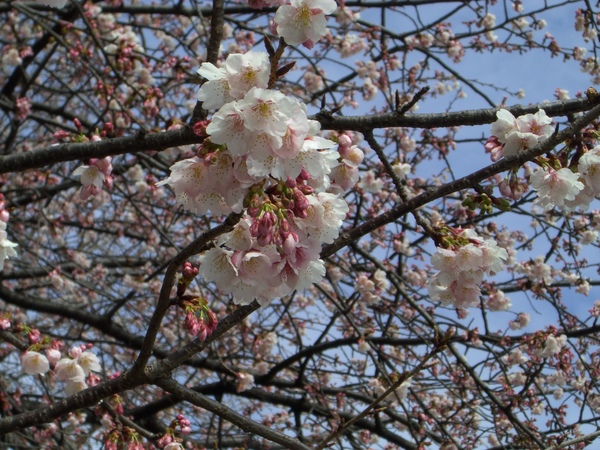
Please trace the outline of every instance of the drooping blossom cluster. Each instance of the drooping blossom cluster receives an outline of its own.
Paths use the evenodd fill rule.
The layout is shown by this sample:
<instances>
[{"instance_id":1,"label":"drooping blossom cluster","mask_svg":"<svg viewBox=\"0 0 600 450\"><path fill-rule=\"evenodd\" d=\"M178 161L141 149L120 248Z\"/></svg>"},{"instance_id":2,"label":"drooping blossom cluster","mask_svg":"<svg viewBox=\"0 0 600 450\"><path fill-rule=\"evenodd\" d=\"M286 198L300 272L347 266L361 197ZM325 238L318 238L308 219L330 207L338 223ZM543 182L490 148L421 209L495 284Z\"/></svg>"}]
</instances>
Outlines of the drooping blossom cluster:
<instances>
[{"instance_id":1,"label":"drooping blossom cluster","mask_svg":"<svg viewBox=\"0 0 600 450\"><path fill-rule=\"evenodd\" d=\"M183 327L191 334L198 337L202 342L215 331L218 325L218 320L215 313L210 309L205 299L199 296L187 295L182 297L178 305L183 308L186 313L185 321Z\"/></svg>"},{"instance_id":2,"label":"drooping blossom cluster","mask_svg":"<svg viewBox=\"0 0 600 450\"><path fill-rule=\"evenodd\" d=\"M37 374L42 375L48 372L52 365L56 380L65 382L65 391L66 395L73 395L96 383L98 379L91 373L101 371L101 367L98 359L96 355L88 350L88 346L75 346L70 349L69 353L70 357L61 358L61 353L59 349L60 345L52 345L46 349L45 355L35 350L28 351L22 355L21 360L22 369L24 373L35 375Z\"/></svg>"},{"instance_id":3,"label":"drooping blossom cluster","mask_svg":"<svg viewBox=\"0 0 600 450\"><path fill-rule=\"evenodd\" d=\"M198 99L206 109L218 108L205 130L208 136L194 158L180 161L172 166L170 178L157 184L169 184L175 193L177 202L193 212L202 213L209 211L220 214L245 211L245 215L231 232L220 236L214 248L201 256L199 274L208 281L214 282L223 292L233 294L236 303L248 304L256 298L261 304L319 282L326 272L323 262L319 257L321 244L333 242L349 209L341 194L356 182L363 152L352 146L348 136L339 136L340 152L333 150L336 142L316 136L321 124L307 118L306 105L269 87L271 64L267 54L252 51L245 54L230 54L221 68L205 62L197 72L208 80L199 90Z\"/></svg>"},{"instance_id":4,"label":"drooping blossom cluster","mask_svg":"<svg viewBox=\"0 0 600 450\"><path fill-rule=\"evenodd\" d=\"M478 304L481 294L480 285L485 275L492 275L502 270L504 266L504 262L508 257L507 251L503 248L498 246L495 240L482 238L472 229L449 229L450 236L445 240L450 244L448 248L438 247L436 253L432 254L431 261L433 267L439 271L429 280L427 287L431 300L439 301L444 305L452 304L457 308L465 308Z\"/></svg>"}]
</instances>

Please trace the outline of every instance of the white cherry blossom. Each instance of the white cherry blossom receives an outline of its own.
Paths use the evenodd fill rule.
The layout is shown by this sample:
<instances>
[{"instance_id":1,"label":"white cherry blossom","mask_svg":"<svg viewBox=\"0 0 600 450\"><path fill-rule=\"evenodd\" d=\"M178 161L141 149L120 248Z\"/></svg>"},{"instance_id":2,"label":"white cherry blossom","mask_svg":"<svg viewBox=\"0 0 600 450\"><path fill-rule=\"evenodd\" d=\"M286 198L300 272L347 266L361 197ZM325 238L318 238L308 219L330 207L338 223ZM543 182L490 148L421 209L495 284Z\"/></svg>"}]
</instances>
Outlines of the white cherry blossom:
<instances>
[{"instance_id":1,"label":"white cherry blossom","mask_svg":"<svg viewBox=\"0 0 600 450\"><path fill-rule=\"evenodd\" d=\"M535 201L536 204L548 210L554 207L569 209L564 201L573 201L576 197L584 188L584 184L578 180L578 175L574 173L568 168L563 168L559 170L538 168L530 175L530 183L532 188L537 191L538 197Z\"/></svg>"},{"instance_id":2,"label":"white cherry blossom","mask_svg":"<svg viewBox=\"0 0 600 450\"><path fill-rule=\"evenodd\" d=\"M336 10L337 6L336 2L332 0L291 0L291 5L281 5L275 14L275 22L277 25L277 33L284 38L287 44L292 45L304 44L310 49L326 32L326 14L331 14Z\"/></svg>"},{"instance_id":3,"label":"white cherry blossom","mask_svg":"<svg viewBox=\"0 0 600 450\"><path fill-rule=\"evenodd\" d=\"M48 359L44 355L34 351L27 351L21 358L21 364L23 372L27 374L37 375L38 374L45 374L49 369L49 363Z\"/></svg>"}]
</instances>

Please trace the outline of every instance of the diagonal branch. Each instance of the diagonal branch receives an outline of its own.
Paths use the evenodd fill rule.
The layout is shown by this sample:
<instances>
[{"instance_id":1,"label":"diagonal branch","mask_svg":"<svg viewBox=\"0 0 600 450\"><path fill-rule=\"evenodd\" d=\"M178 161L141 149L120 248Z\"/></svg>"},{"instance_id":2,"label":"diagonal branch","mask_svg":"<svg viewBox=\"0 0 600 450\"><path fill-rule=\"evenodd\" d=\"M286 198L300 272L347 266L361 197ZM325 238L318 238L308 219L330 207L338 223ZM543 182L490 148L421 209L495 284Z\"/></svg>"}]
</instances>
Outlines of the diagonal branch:
<instances>
[{"instance_id":1,"label":"diagonal branch","mask_svg":"<svg viewBox=\"0 0 600 450\"><path fill-rule=\"evenodd\" d=\"M217 401L211 399L193 390L183 386L171 379L162 378L156 381L156 385L179 398L212 412L222 418L237 426L246 432L258 435L270 441L278 443L291 450L310 450L310 448L299 441L245 417Z\"/></svg>"}]
</instances>

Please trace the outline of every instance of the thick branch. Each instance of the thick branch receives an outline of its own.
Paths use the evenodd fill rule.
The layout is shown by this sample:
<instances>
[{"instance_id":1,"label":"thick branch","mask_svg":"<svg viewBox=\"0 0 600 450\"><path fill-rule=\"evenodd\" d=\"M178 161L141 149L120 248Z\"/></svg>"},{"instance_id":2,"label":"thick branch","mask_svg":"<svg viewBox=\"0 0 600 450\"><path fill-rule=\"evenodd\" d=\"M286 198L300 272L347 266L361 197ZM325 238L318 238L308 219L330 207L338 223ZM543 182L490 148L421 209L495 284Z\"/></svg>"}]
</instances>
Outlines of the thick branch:
<instances>
[{"instance_id":1,"label":"thick branch","mask_svg":"<svg viewBox=\"0 0 600 450\"><path fill-rule=\"evenodd\" d=\"M0 173L14 172L43 167L50 164L89 158L100 158L127 153L131 154L151 150L163 150L177 146L202 143L203 138L196 135L190 128L185 127L178 130L144 134L93 142L66 144L0 157ZM396 127L425 128L448 127L466 125L480 125L492 123L496 120L496 109L469 110L452 113L399 115L395 112L365 116L337 117L322 113L317 114L314 118L320 122L322 130L344 130L367 131L377 128ZM525 106L519 105L505 108L516 116L535 112L542 107L549 116L563 116L592 109L593 104L585 99L574 99L565 101Z\"/></svg>"}]
</instances>

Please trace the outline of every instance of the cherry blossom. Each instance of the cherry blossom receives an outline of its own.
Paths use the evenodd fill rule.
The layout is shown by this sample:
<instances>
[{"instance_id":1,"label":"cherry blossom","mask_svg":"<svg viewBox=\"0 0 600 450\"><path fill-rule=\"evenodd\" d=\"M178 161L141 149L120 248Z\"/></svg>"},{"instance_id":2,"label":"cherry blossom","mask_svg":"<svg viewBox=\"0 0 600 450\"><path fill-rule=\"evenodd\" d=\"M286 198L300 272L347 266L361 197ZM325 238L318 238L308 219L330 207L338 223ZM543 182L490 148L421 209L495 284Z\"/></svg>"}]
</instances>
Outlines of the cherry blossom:
<instances>
[{"instance_id":1,"label":"cherry blossom","mask_svg":"<svg viewBox=\"0 0 600 450\"><path fill-rule=\"evenodd\" d=\"M541 109L535 114L528 114L516 118L507 110L501 109L496 113L498 120L492 124L491 134L496 137L497 141L505 145L492 152L492 159L496 160L503 156L511 156L532 147L545 140L553 133L554 129L551 125L552 119L546 115L545 111Z\"/></svg>"},{"instance_id":2,"label":"cherry blossom","mask_svg":"<svg viewBox=\"0 0 600 450\"><path fill-rule=\"evenodd\" d=\"M326 32L326 22L325 15L333 13L337 7L336 3L332 0L291 0L291 5L283 5L278 8L275 17L275 22L277 25L277 33L284 38L287 44L292 45L302 44L310 49Z\"/></svg>"},{"instance_id":3,"label":"cherry blossom","mask_svg":"<svg viewBox=\"0 0 600 450\"><path fill-rule=\"evenodd\" d=\"M565 201L573 201L584 188L584 184L578 180L578 175L573 173L569 168L563 168L559 170L537 168L530 177L530 183L532 188L539 194L535 203L546 209L550 209L556 206L560 208L570 209L565 203Z\"/></svg>"},{"instance_id":4,"label":"cherry blossom","mask_svg":"<svg viewBox=\"0 0 600 450\"><path fill-rule=\"evenodd\" d=\"M597 93L577 81L580 75L600 83L597 7L589 2L552 0L533 10L524 1L486 2L485 8L448 8L416 1L409 12L380 3L315 0L256 0L195 6L147 0L73 3L47 0L54 10L35 2L7 2L2 6L1 99L0 261L2 266L0 329L4 362L0 431L18 447L39 441L114 448L183 448L191 442L218 442L220 447L307 447L416 448L429 445L442 449L520 446L524 448L583 447L600 421L600 394L595 386L598 364L592 339L600 309L596 256L600 231ZM522 85L533 59L551 57L571 75L557 86L554 69L536 80L524 103ZM484 83L473 70L481 63L521 75L499 80L492 69ZM573 21L577 32L567 40L557 17ZM529 152L545 141L544 154Z\"/></svg>"},{"instance_id":5,"label":"cherry blossom","mask_svg":"<svg viewBox=\"0 0 600 450\"><path fill-rule=\"evenodd\" d=\"M107 157L102 159L92 159L89 165L83 165L77 168L73 173L74 176L80 176L80 180L83 186L80 192L80 196L83 201L93 196L98 194L103 185L106 185L109 189L112 184L112 179L111 174L112 170L111 157Z\"/></svg>"},{"instance_id":6,"label":"cherry blossom","mask_svg":"<svg viewBox=\"0 0 600 450\"><path fill-rule=\"evenodd\" d=\"M171 174L169 178L157 183L157 187L167 184L174 190L178 202L191 211L199 214L209 211L220 214L226 214L232 211L240 211L244 190L241 184L236 178L233 171L233 158L225 152L221 152L212 157L201 159L197 157L176 162L171 168Z\"/></svg>"},{"instance_id":7,"label":"cherry blossom","mask_svg":"<svg viewBox=\"0 0 600 450\"><path fill-rule=\"evenodd\" d=\"M27 351L21 358L21 363L23 372L29 374L35 375L38 374L42 375L49 371L49 362L46 356L34 351Z\"/></svg>"},{"instance_id":8,"label":"cherry blossom","mask_svg":"<svg viewBox=\"0 0 600 450\"><path fill-rule=\"evenodd\" d=\"M457 244L452 248L438 247L436 252L431 256L431 262L434 267L439 270L429 281L427 285L428 292L432 299L440 302L445 305L453 303L457 308L464 308L477 305L481 294L479 285L486 274L492 275L501 270L508 256L507 250L497 245L496 241L492 239L484 240L472 229L452 231L456 239L464 245Z\"/></svg>"},{"instance_id":9,"label":"cherry blossom","mask_svg":"<svg viewBox=\"0 0 600 450\"><path fill-rule=\"evenodd\" d=\"M578 164L578 170L586 186L590 188L594 193L596 195L600 194L600 147L595 147L580 158Z\"/></svg>"},{"instance_id":10,"label":"cherry blossom","mask_svg":"<svg viewBox=\"0 0 600 450\"><path fill-rule=\"evenodd\" d=\"M230 93L231 88L229 82L226 70L223 68L218 68L210 63L203 63L197 73L208 80L199 88L197 95L197 99L203 102L203 108L208 109L217 109L221 107L225 104L233 100L233 98Z\"/></svg>"}]
</instances>

